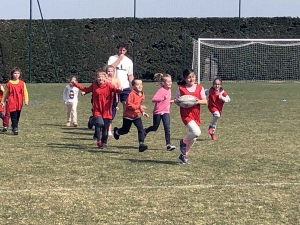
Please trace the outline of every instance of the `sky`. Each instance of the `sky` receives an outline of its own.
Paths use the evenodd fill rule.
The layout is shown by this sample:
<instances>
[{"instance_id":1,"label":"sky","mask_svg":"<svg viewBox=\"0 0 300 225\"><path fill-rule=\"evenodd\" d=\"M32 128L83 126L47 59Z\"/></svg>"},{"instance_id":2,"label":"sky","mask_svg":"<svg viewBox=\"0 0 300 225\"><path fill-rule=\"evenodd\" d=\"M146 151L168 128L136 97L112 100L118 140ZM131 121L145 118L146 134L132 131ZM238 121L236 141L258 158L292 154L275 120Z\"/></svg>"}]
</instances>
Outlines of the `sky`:
<instances>
[{"instance_id":1,"label":"sky","mask_svg":"<svg viewBox=\"0 0 300 225\"><path fill-rule=\"evenodd\" d=\"M239 12L242 17L300 17L300 0L0 0L0 19L30 19L30 2L32 2L32 19L41 19L41 15L38 4L39 3L41 9L42 15L44 19L71 19L94 18L105 18L134 17L134 10L136 18L163 17L185 17L189 18L194 17L204 18L209 17L239 17Z\"/></svg>"}]
</instances>

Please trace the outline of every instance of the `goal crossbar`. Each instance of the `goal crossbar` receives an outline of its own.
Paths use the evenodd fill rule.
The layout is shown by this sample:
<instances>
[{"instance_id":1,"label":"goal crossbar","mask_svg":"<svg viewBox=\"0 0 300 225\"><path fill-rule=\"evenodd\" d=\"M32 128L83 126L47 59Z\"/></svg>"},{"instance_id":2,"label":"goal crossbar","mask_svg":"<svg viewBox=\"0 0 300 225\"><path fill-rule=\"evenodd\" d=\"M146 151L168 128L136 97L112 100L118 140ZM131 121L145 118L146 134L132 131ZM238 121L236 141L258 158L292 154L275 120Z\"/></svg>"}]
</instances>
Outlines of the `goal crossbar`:
<instances>
[{"instance_id":1,"label":"goal crossbar","mask_svg":"<svg viewBox=\"0 0 300 225\"><path fill-rule=\"evenodd\" d=\"M243 80L249 80L253 81L260 80L266 81L271 80L278 80L282 81L291 80L299 80L300 74L300 39L239 39L207 38L199 38L198 40L194 40L193 48L193 63L192 68L196 71L198 82L203 81L211 81L215 77L220 77L224 80L234 80L238 81Z\"/></svg>"}]
</instances>

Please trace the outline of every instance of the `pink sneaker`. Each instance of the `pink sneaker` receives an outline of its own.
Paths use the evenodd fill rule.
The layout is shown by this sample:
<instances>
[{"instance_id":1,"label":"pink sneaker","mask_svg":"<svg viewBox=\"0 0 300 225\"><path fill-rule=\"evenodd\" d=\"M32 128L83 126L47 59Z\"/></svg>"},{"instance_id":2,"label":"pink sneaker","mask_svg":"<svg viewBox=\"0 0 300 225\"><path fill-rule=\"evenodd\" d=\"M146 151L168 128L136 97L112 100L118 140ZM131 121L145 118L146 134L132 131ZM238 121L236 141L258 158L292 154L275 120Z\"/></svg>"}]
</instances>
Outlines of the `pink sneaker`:
<instances>
[{"instance_id":1,"label":"pink sneaker","mask_svg":"<svg viewBox=\"0 0 300 225\"><path fill-rule=\"evenodd\" d=\"M217 140L216 135L215 134L211 134L211 139L213 140Z\"/></svg>"},{"instance_id":2,"label":"pink sneaker","mask_svg":"<svg viewBox=\"0 0 300 225\"><path fill-rule=\"evenodd\" d=\"M102 148L103 147L102 142L101 140L97 142L97 146L100 148Z\"/></svg>"},{"instance_id":3,"label":"pink sneaker","mask_svg":"<svg viewBox=\"0 0 300 225\"><path fill-rule=\"evenodd\" d=\"M214 129L211 127L209 127L208 132L210 135L214 134Z\"/></svg>"},{"instance_id":4,"label":"pink sneaker","mask_svg":"<svg viewBox=\"0 0 300 225\"><path fill-rule=\"evenodd\" d=\"M66 124L67 128L68 127L72 124L71 123L69 120Z\"/></svg>"}]
</instances>

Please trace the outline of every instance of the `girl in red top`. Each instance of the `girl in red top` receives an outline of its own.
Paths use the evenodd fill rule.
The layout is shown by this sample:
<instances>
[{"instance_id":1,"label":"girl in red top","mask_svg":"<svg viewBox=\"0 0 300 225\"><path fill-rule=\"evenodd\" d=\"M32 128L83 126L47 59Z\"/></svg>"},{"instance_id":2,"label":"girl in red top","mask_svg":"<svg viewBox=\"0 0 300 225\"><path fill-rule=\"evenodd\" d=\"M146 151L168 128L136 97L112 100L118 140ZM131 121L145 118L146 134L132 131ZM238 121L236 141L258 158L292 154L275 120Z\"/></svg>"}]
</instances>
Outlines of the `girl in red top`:
<instances>
[{"instance_id":1,"label":"girl in red top","mask_svg":"<svg viewBox=\"0 0 300 225\"><path fill-rule=\"evenodd\" d=\"M218 119L220 118L222 112L223 104L226 102L230 102L230 98L227 93L223 90L222 85L222 80L218 77L216 77L213 82L213 86L209 89L205 90L206 97L207 95L208 97L208 108L209 110L212 114L212 119L210 125L208 129L208 132L211 136L212 140L216 140L217 139L215 133L216 128Z\"/></svg>"},{"instance_id":2,"label":"girl in red top","mask_svg":"<svg viewBox=\"0 0 300 225\"><path fill-rule=\"evenodd\" d=\"M205 91L201 84L196 84L196 75L192 69L185 69L183 72L183 80L176 83L179 85L175 98L175 103L178 98L183 95L192 95L196 97L197 101L195 105L189 108L180 107L180 112L181 118L184 124L189 130L187 134L184 138L179 140L180 154L178 160L184 164L188 162L186 157L197 138L201 133L200 127L201 122L200 117L200 105L207 104L207 100L205 95Z\"/></svg>"},{"instance_id":3,"label":"girl in red top","mask_svg":"<svg viewBox=\"0 0 300 225\"><path fill-rule=\"evenodd\" d=\"M92 102L93 118L91 122L95 127L95 132L94 136L97 140L97 146L100 148L107 148L107 144L108 134L107 130L109 125L109 122L112 118L112 114L111 110L113 102L114 93L120 93L122 90L122 88L117 88L112 84L106 81L106 73L102 70L96 70L96 81L92 83L89 87L85 87L81 85L76 81L72 81L75 87L79 88L82 92L92 92ZM102 135L100 139L101 130L102 131Z\"/></svg>"},{"instance_id":4,"label":"girl in red top","mask_svg":"<svg viewBox=\"0 0 300 225\"><path fill-rule=\"evenodd\" d=\"M120 135L123 135L128 133L131 127L132 123L135 125L138 131L139 151L139 152L143 152L148 149L148 146L144 144L145 135L146 135L143 125L141 117L141 115L148 117L150 116L145 112L146 107L143 103L145 99L145 96L143 90L142 80L138 79L134 79L132 82L132 89L127 98L126 101L125 107L123 113L123 124L121 128L114 127L114 137L117 141L118 140Z\"/></svg>"},{"instance_id":5,"label":"girl in red top","mask_svg":"<svg viewBox=\"0 0 300 225\"><path fill-rule=\"evenodd\" d=\"M4 106L4 102L6 102L6 106L8 111L10 114L12 125L12 130L15 135L18 135L18 127L20 115L23 104L28 105L28 94L25 82L21 80L20 81L21 75L21 69L17 67L16 67L12 69L11 74L11 80L8 81L6 85L5 90L2 97L1 104L3 106Z\"/></svg>"}]
</instances>

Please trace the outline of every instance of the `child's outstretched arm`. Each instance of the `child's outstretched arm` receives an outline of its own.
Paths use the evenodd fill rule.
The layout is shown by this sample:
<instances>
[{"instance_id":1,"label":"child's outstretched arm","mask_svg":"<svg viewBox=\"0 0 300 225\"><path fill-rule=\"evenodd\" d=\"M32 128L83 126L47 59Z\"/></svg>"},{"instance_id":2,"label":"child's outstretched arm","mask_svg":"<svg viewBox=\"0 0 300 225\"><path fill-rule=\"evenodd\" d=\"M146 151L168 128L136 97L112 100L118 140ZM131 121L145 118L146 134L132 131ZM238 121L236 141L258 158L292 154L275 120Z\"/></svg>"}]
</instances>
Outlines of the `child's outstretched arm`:
<instances>
[{"instance_id":1,"label":"child's outstretched arm","mask_svg":"<svg viewBox=\"0 0 300 225\"><path fill-rule=\"evenodd\" d=\"M24 101L25 105L28 105L29 101L29 97L26 85L24 82Z\"/></svg>"},{"instance_id":2,"label":"child's outstretched arm","mask_svg":"<svg viewBox=\"0 0 300 225\"><path fill-rule=\"evenodd\" d=\"M223 100L223 101L227 103L228 102L230 102L230 98L228 94L224 91L223 90L219 96L219 98Z\"/></svg>"},{"instance_id":3,"label":"child's outstretched arm","mask_svg":"<svg viewBox=\"0 0 300 225\"><path fill-rule=\"evenodd\" d=\"M93 90L93 84L92 84L88 87L86 87L80 84L76 81L72 81L71 83L80 90L86 93L88 92L92 92Z\"/></svg>"}]
</instances>

